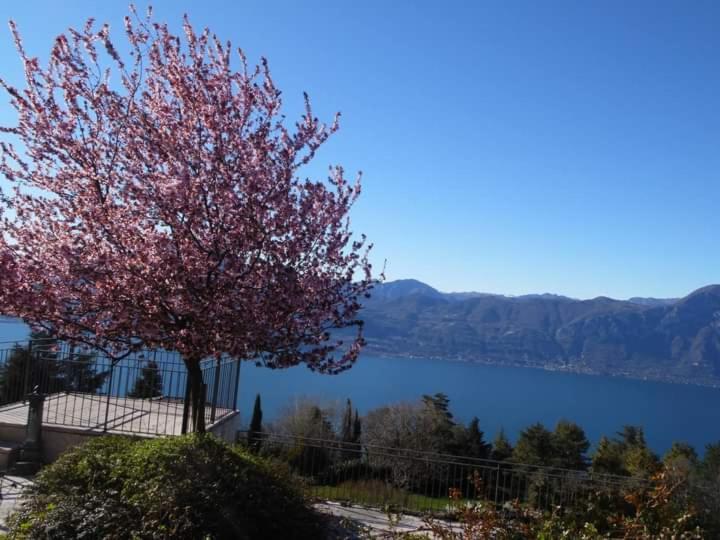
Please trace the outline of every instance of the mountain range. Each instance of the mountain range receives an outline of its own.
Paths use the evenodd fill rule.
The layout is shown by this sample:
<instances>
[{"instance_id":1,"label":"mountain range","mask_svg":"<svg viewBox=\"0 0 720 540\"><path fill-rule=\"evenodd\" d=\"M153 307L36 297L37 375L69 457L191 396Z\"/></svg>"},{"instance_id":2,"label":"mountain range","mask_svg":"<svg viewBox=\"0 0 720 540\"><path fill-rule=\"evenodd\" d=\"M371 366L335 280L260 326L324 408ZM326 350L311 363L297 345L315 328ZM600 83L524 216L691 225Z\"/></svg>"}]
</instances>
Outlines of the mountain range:
<instances>
[{"instance_id":1,"label":"mountain range","mask_svg":"<svg viewBox=\"0 0 720 540\"><path fill-rule=\"evenodd\" d=\"M417 280L399 280L378 285L364 305L361 316L364 321L368 352L385 355L432 357L506 365L538 367L548 369L720 386L720 285L709 285L678 299L636 298L617 300L605 297L582 300L551 294L512 296L473 292L461 293L443 293Z\"/></svg>"}]
</instances>

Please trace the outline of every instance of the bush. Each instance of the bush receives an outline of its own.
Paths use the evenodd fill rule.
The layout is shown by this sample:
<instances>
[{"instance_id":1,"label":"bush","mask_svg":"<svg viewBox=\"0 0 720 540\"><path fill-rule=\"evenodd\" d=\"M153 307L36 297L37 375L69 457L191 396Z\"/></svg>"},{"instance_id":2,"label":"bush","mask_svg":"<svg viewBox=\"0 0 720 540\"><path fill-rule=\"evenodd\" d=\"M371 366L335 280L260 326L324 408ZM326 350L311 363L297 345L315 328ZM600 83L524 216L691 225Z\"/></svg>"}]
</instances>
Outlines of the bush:
<instances>
[{"instance_id":1,"label":"bush","mask_svg":"<svg viewBox=\"0 0 720 540\"><path fill-rule=\"evenodd\" d=\"M267 538L323 538L321 522L308 506L288 475L266 461L238 448L234 448L209 435L189 435L180 437L141 440L122 437L99 437L66 453L39 474L27 503L10 521L9 538L72 538L84 536L88 538L222 538L244 539Z\"/></svg>"}]
</instances>

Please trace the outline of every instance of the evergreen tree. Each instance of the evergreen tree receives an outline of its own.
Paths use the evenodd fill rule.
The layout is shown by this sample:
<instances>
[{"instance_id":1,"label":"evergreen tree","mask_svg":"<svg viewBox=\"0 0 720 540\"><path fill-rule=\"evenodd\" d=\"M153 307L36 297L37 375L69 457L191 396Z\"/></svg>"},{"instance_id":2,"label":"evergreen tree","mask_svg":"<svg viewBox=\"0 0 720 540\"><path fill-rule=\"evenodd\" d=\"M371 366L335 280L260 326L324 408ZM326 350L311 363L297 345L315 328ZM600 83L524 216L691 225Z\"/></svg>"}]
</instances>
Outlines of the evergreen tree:
<instances>
[{"instance_id":1,"label":"evergreen tree","mask_svg":"<svg viewBox=\"0 0 720 540\"><path fill-rule=\"evenodd\" d=\"M648 478L658 471L660 464L658 457L646 446L637 445L628 448L624 454L624 463L625 467L630 474L637 477Z\"/></svg>"},{"instance_id":2,"label":"evergreen tree","mask_svg":"<svg viewBox=\"0 0 720 540\"><path fill-rule=\"evenodd\" d=\"M479 426L479 419L475 416L470 422L467 427L459 425L453 426L453 439L451 453L461 456L484 459L490 455L491 445L484 441L484 435Z\"/></svg>"},{"instance_id":3,"label":"evergreen tree","mask_svg":"<svg viewBox=\"0 0 720 540\"><path fill-rule=\"evenodd\" d=\"M546 466L551 465L554 452L552 433L538 422L523 430L520 435L512 455L513 461L528 465Z\"/></svg>"},{"instance_id":4,"label":"evergreen tree","mask_svg":"<svg viewBox=\"0 0 720 540\"><path fill-rule=\"evenodd\" d=\"M353 422L352 407L351 400L348 398L346 402L346 406L342 422L341 435L341 441L344 443L349 443L353 442Z\"/></svg>"},{"instance_id":5,"label":"evergreen tree","mask_svg":"<svg viewBox=\"0 0 720 540\"><path fill-rule=\"evenodd\" d=\"M311 424L311 437L323 440L335 438L332 425L327 416L319 406L316 405L311 408L310 420Z\"/></svg>"},{"instance_id":6,"label":"evergreen tree","mask_svg":"<svg viewBox=\"0 0 720 540\"><path fill-rule=\"evenodd\" d=\"M642 477L649 477L657 471L660 465L658 458L647 446L642 427L627 425L617 434L619 438L613 439L602 438L593 456L592 463L592 468L594 472L635 476Z\"/></svg>"},{"instance_id":7,"label":"evergreen tree","mask_svg":"<svg viewBox=\"0 0 720 540\"><path fill-rule=\"evenodd\" d=\"M422 395L422 401L425 406L437 414L439 419L449 425L454 425L453 416L449 409L449 397L443 393L437 393L432 396L428 395Z\"/></svg>"},{"instance_id":8,"label":"evergreen tree","mask_svg":"<svg viewBox=\"0 0 720 540\"><path fill-rule=\"evenodd\" d=\"M628 475L627 471L624 466L623 451L622 445L617 441L610 439L606 436L602 436L595 451L592 456L591 466L594 473L598 473L620 475Z\"/></svg>"},{"instance_id":9,"label":"evergreen tree","mask_svg":"<svg viewBox=\"0 0 720 540\"><path fill-rule=\"evenodd\" d=\"M484 433L479 427L479 419L474 416L468 425L467 432L468 446L466 455L470 457L481 458L486 458L489 456L491 449L491 445L484 440Z\"/></svg>"},{"instance_id":10,"label":"evergreen tree","mask_svg":"<svg viewBox=\"0 0 720 540\"><path fill-rule=\"evenodd\" d=\"M259 450L262 443L262 419L263 415L261 405L261 399L260 394L257 394L255 399L251 421L249 426L248 437L248 445L250 449L256 452Z\"/></svg>"},{"instance_id":11,"label":"evergreen tree","mask_svg":"<svg viewBox=\"0 0 720 540\"><path fill-rule=\"evenodd\" d=\"M154 360L150 360L142 369L140 374L136 380L133 389L126 395L131 398L147 399L163 395L163 383L161 374L158 365Z\"/></svg>"},{"instance_id":12,"label":"evergreen tree","mask_svg":"<svg viewBox=\"0 0 720 540\"><path fill-rule=\"evenodd\" d=\"M705 452L700 469L701 469L703 478L710 482L720 484L720 442L712 444L708 444L706 447Z\"/></svg>"},{"instance_id":13,"label":"evergreen tree","mask_svg":"<svg viewBox=\"0 0 720 540\"><path fill-rule=\"evenodd\" d=\"M507 437L503 428L497 433L492 445L491 455L493 460L500 461L504 461L510 458L513 454L513 448L508 438Z\"/></svg>"},{"instance_id":14,"label":"evergreen tree","mask_svg":"<svg viewBox=\"0 0 720 540\"><path fill-rule=\"evenodd\" d=\"M422 395L422 401L423 411L421 419L421 427L419 429L425 432L429 439L427 443L426 450L444 453L452 453L454 437L453 433L455 425L452 414L449 409L449 399L447 395L443 393L437 393L432 396L428 395Z\"/></svg>"},{"instance_id":15,"label":"evergreen tree","mask_svg":"<svg viewBox=\"0 0 720 540\"><path fill-rule=\"evenodd\" d=\"M625 425L619 433L618 431L619 442L627 448L635 446L642 447L647 447L644 435L644 431L641 426Z\"/></svg>"},{"instance_id":16,"label":"evergreen tree","mask_svg":"<svg viewBox=\"0 0 720 540\"><path fill-rule=\"evenodd\" d=\"M687 443L675 441L663 457L663 463L667 466L672 466L680 464L694 466L698 464L698 457L697 453L693 447Z\"/></svg>"},{"instance_id":17,"label":"evergreen tree","mask_svg":"<svg viewBox=\"0 0 720 540\"><path fill-rule=\"evenodd\" d=\"M553 453L553 465L559 467L569 469L583 470L587 468L587 462L586 453L590 446L590 444L583 429L577 424L564 420L558 422L552 435Z\"/></svg>"},{"instance_id":18,"label":"evergreen tree","mask_svg":"<svg viewBox=\"0 0 720 540\"><path fill-rule=\"evenodd\" d=\"M354 417L353 422L353 442L360 443L362 434L362 424L357 409L355 409Z\"/></svg>"},{"instance_id":19,"label":"evergreen tree","mask_svg":"<svg viewBox=\"0 0 720 540\"><path fill-rule=\"evenodd\" d=\"M354 422L358 421L357 416L357 410L355 420L353 417L353 410L351 401L348 397L345 410L343 417L341 429L341 440L343 448L344 448L343 455L345 459L353 459L358 457L359 453L357 443L359 439L356 439L355 430L356 426Z\"/></svg>"}]
</instances>

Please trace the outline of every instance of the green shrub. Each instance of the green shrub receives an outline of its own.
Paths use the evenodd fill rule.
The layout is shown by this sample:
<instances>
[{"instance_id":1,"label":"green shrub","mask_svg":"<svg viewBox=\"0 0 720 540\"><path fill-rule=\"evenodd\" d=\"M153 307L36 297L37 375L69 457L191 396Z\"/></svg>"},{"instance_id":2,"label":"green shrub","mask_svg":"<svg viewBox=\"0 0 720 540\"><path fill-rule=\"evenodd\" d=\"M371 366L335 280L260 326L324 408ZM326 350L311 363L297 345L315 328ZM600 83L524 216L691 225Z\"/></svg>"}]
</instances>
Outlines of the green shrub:
<instances>
[{"instance_id":1,"label":"green shrub","mask_svg":"<svg viewBox=\"0 0 720 540\"><path fill-rule=\"evenodd\" d=\"M209 435L190 435L179 437L140 440L123 437L99 437L66 453L55 463L42 470L24 508L11 518L10 538L218 538L248 539L263 538L323 538L321 524L287 474L270 463L239 448L234 448Z\"/></svg>"}]
</instances>

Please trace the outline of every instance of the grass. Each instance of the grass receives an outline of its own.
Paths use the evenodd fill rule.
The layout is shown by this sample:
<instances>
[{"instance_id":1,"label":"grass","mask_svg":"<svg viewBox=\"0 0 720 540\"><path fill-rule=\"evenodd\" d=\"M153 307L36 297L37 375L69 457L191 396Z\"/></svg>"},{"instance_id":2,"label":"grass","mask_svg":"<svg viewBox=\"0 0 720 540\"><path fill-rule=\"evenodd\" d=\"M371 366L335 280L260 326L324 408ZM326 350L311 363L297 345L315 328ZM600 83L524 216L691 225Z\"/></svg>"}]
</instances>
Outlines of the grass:
<instances>
[{"instance_id":1,"label":"grass","mask_svg":"<svg viewBox=\"0 0 720 540\"><path fill-rule=\"evenodd\" d=\"M402 489L391 486L380 480L363 480L359 481L348 481L334 486L324 485L310 486L310 496L328 500L348 502L367 506L384 507L388 506L398 510L421 512L425 511L436 512L447 512L449 508L463 505L468 501L462 500L452 500L447 497L433 497L412 493Z\"/></svg>"}]
</instances>

